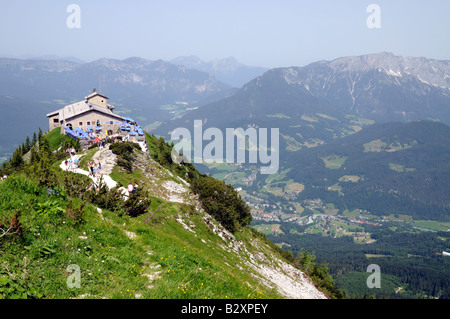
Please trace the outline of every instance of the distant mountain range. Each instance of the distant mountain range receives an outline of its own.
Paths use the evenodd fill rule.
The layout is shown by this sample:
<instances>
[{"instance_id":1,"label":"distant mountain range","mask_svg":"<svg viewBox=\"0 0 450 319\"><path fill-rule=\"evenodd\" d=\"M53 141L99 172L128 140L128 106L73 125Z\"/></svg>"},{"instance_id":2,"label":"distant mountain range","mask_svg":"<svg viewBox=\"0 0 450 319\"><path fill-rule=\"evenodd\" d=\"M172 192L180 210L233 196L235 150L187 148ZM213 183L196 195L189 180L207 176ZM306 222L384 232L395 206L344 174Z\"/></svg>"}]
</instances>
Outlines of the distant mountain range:
<instances>
[{"instance_id":1,"label":"distant mountain range","mask_svg":"<svg viewBox=\"0 0 450 319\"><path fill-rule=\"evenodd\" d=\"M430 119L450 124L450 62L420 58L400 57L390 53L381 53L355 57L345 57L330 61L321 61L302 67L277 68L269 70L244 66L233 58L205 62L194 56L174 59L171 63L160 60L152 61L136 57L123 60L101 59L88 63L82 63L60 60L25 60L4 58L0 60L0 106L3 115L0 121L0 136L7 136L8 132L16 129L17 135L5 138L1 144L0 157L12 149L14 144L20 142L38 126L47 129L45 114L64 105L80 100L95 88L111 98L110 103L116 106L116 112L125 115L134 115L143 127L153 128L165 120L154 132L166 136L175 127L191 127L194 119L202 119L208 126L221 128L254 126L265 127L279 127L283 137L284 147L291 151L320 144L356 132L372 122L403 121ZM230 76L237 80L240 74L246 74L240 81L244 83L255 74L261 74L238 89L224 83L224 76ZM11 110L21 110L24 114L12 128L11 124L18 113Z\"/></svg>"},{"instance_id":2,"label":"distant mountain range","mask_svg":"<svg viewBox=\"0 0 450 319\"><path fill-rule=\"evenodd\" d=\"M324 61L314 63L303 68L284 68L278 70L280 76L290 85L302 87L315 96L332 103L342 111L347 112L381 121L387 121L398 120L405 121L430 118L438 119L450 124L450 61L443 61L421 58L395 56L391 53L381 53L361 56L340 58L330 62Z\"/></svg>"},{"instance_id":3,"label":"distant mountain range","mask_svg":"<svg viewBox=\"0 0 450 319\"><path fill-rule=\"evenodd\" d=\"M175 127L189 123L196 119L201 119L216 127L239 124L243 125L262 124L257 122L275 114L283 114L286 119L291 117L290 125L305 115L326 114L339 118L347 114L380 122L395 121L409 121L423 119L434 119L450 124L450 61L443 61L420 58L406 58L387 53L383 53L354 57L347 57L329 61L320 61L304 67L292 67L271 69L245 85L231 97L210 104L187 114L176 122L168 126ZM168 134L162 130L168 128L163 126L160 132Z\"/></svg>"},{"instance_id":4,"label":"distant mountain range","mask_svg":"<svg viewBox=\"0 0 450 319\"><path fill-rule=\"evenodd\" d=\"M116 112L135 117L143 127L152 123L173 118L175 111L182 114L188 107L196 107L228 96L236 91L232 87L215 79L213 75L160 60L152 61L140 58L130 58L123 60L101 59L88 63L83 63L61 60L32 59L28 60L0 58L0 109L2 113L0 120L0 157L12 151L16 143L20 143L40 125L45 131L48 126L46 114L65 105L81 100L95 88L110 97L110 103L116 106Z\"/></svg>"},{"instance_id":5,"label":"distant mountain range","mask_svg":"<svg viewBox=\"0 0 450 319\"><path fill-rule=\"evenodd\" d=\"M186 68L199 70L214 75L217 79L234 87L240 87L255 78L261 75L269 69L258 67L247 66L241 63L233 57L230 57L222 59L217 59L206 62L195 56L190 56L184 57L179 57L172 60L170 62L176 65L184 65Z\"/></svg>"},{"instance_id":6,"label":"distant mountain range","mask_svg":"<svg viewBox=\"0 0 450 319\"><path fill-rule=\"evenodd\" d=\"M215 94L227 92L231 87L220 82L207 73L180 67L161 60L155 61L146 60L141 58L129 58L124 60L102 59L83 64L61 60L30 60L0 59L0 80L2 84L0 91L0 95L11 95L43 100L56 99L78 99L95 87L118 101L129 101L130 107L132 102L139 100L139 104L145 103L151 106L178 101L199 101L206 99Z\"/></svg>"}]
</instances>

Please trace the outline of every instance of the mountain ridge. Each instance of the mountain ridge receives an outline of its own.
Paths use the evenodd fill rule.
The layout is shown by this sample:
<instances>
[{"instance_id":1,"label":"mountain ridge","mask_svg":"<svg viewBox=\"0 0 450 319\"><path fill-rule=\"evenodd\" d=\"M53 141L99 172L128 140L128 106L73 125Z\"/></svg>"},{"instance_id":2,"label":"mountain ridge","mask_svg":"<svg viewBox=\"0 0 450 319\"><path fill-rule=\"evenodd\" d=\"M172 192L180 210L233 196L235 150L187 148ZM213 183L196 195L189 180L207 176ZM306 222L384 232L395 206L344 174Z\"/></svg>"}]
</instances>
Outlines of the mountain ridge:
<instances>
[{"instance_id":1,"label":"mountain ridge","mask_svg":"<svg viewBox=\"0 0 450 319\"><path fill-rule=\"evenodd\" d=\"M329 297L315 286L305 273L288 262L285 255L262 236L243 225L233 233L229 231L208 212L204 202L189 188L198 174L193 166L167 163L163 154L170 153L171 146L162 140L147 134L146 141L152 155L131 142L110 144L108 149L91 148L82 152L75 141L80 168L72 169L63 162L70 156L61 149L61 142L66 146L74 141L61 135L57 129L39 137L38 143L31 145L31 156L26 161L17 161L17 157L1 170L9 175L0 184L0 217L2 264L8 270L0 269L0 296L7 298L62 298L168 299L232 299L289 298L324 299ZM113 166L110 175L118 186L102 184L102 177L91 179L83 169L87 161L96 159ZM67 275L69 264L81 270L78 289L74 288ZM139 185L136 192L122 196L118 187L125 186L131 180ZM124 161L131 161L132 174L126 173L122 166ZM91 183L98 182L97 189Z\"/></svg>"},{"instance_id":2,"label":"mountain ridge","mask_svg":"<svg viewBox=\"0 0 450 319\"><path fill-rule=\"evenodd\" d=\"M377 122L437 119L445 123L450 124L450 62L418 58L404 58L387 53L353 57L345 57L330 61L320 61L304 67L285 67L271 69L246 84L232 96L205 106L186 114L180 119L158 129L158 133L167 134L171 127L181 127L185 123L190 123L194 119L206 119L215 127L226 125L231 128L234 122L241 122L245 124L252 124L252 118L278 113L282 113L290 117L305 114L313 114L317 111L336 117L348 114L373 120ZM416 68L416 73L396 75L397 69L381 70L380 61L384 61L388 69L391 64L411 63L422 60L423 65ZM431 71L436 65L445 66L440 74L432 79ZM229 114L228 125L224 123L220 114ZM370 60L374 67L367 67ZM430 85L427 81L435 83Z\"/></svg>"},{"instance_id":3,"label":"mountain ridge","mask_svg":"<svg viewBox=\"0 0 450 319\"><path fill-rule=\"evenodd\" d=\"M216 59L206 62L196 56L192 55L190 56L181 56L171 60L170 62L177 65L182 65L188 68L200 70L213 75L219 80L235 87L241 87L254 78L262 74L268 70L267 68L250 66L246 66L233 57L229 57L221 59Z\"/></svg>"}]
</instances>

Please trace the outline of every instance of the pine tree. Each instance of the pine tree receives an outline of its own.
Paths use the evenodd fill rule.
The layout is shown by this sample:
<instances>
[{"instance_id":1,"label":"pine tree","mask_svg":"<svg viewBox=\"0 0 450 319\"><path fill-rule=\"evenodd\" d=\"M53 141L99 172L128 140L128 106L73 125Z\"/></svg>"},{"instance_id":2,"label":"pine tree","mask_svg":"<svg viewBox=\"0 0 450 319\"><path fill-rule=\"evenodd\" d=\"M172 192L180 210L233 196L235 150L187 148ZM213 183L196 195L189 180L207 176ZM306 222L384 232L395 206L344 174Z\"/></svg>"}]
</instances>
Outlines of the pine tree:
<instances>
[{"instance_id":1,"label":"pine tree","mask_svg":"<svg viewBox=\"0 0 450 319\"><path fill-rule=\"evenodd\" d=\"M41 136L41 139L39 143L38 162L34 166L34 174L39 177L39 184L48 187L52 187L57 181L55 169L52 166L53 154L50 147L48 140L45 136Z\"/></svg>"},{"instance_id":2,"label":"pine tree","mask_svg":"<svg viewBox=\"0 0 450 319\"><path fill-rule=\"evenodd\" d=\"M31 148L31 142L29 136L27 136L25 142L25 152L28 152Z\"/></svg>"},{"instance_id":3,"label":"pine tree","mask_svg":"<svg viewBox=\"0 0 450 319\"><path fill-rule=\"evenodd\" d=\"M43 132L40 126L38 129L38 140L40 143L43 135Z\"/></svg>"},{"instance_id":4,"label":"pine tree","mask_svg":"<svg viewBox=\"0 0 450 319\"><path fill-rule=\"evenodd\" d=\"M39 161L39 157L37 152L36 149L35 145L33 145L31 149L29 164L32 165L38 162Z\"/></svg>"},{"instance_id":5,"label":"pine tree","mask_svg":"<svg viewBox=\"0 0 450 319\"><path fill-rule=\"evenodd\" d=\"M23 160L21 148L19 147L20 148L16 149L9 163L10 167L13 168L17 168L23 165Z\"/></svg>"}]
</instances>

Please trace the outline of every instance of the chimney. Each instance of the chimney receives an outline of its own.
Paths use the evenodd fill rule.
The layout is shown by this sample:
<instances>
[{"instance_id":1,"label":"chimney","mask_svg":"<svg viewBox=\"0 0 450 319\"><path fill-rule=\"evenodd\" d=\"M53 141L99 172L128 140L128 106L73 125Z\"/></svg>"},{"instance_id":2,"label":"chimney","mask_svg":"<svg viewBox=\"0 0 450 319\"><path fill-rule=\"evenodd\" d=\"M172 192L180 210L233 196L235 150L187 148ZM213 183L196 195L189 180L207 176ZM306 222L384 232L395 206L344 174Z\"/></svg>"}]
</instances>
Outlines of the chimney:
<instances>
[{"instance_id":1,"label":"chimney","mask_svg":"<svg viewBox=\"0 0 450 319\"><path fill-rule=\"evenodd\" d=\"M94 88L93 91L94 94L96 92L96 88Z\"/></svg>"}]
</instances>

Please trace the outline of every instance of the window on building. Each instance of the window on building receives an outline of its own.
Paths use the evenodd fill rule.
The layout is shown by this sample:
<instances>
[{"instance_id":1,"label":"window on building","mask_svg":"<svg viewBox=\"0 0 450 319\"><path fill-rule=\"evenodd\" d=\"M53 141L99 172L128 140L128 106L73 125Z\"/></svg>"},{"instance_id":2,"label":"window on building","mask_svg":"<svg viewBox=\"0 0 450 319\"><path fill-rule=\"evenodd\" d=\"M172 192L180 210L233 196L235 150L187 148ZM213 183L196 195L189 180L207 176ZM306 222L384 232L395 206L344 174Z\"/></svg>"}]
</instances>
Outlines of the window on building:
<instances>
[{"instance_id":1,"label":"window on building","mask_svg":"<svg viewBox=\"0 0 450 319\"><path fill-rule=\"evenodd\" d=\"M55 118L54 120L53 118L53 123L59 123L59 119Z\"/></svg>"},{"instance_id":2,"label":"window on building","mask_svg":"<svg viewBox=\"0 0 450 319\"><path fill-rule=\"evenodd\" d=\"M87 123L88 126L92 124L91 123L89 120Z\"/></svg>"},{"instance_id":3,"label":"window on building","mask_svg":"<svg viewBox=\"0 0 450 319\"><path fill-rule=\"evenodd\" d=\"M79 122L79 126L82 126L83 124L83 122Z\"/></svg>"}]
</instances>

